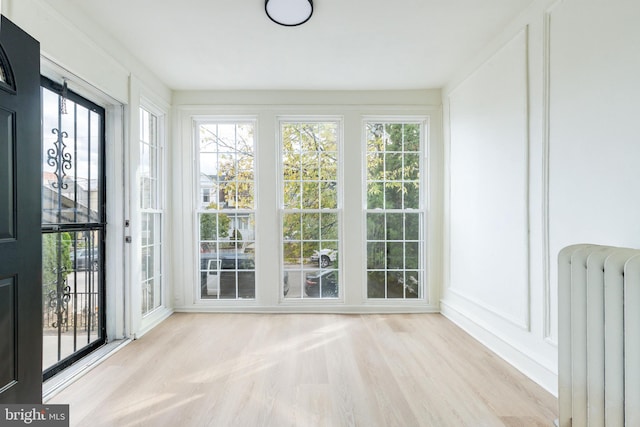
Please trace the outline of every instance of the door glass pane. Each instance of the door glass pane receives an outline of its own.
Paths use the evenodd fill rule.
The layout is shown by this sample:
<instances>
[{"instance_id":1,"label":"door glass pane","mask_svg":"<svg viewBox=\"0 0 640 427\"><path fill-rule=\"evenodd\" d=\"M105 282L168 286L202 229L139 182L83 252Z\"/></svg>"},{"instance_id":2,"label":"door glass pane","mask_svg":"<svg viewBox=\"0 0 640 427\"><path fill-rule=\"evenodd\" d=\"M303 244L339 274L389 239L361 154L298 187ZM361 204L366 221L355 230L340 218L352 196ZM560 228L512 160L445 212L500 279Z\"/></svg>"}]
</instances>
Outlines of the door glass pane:
<instances>
[{"instance_id":1,"label":"door glass pane","mask_svg":"<svg viewBox=\"0 0 640 427\"><path fill-rule=\"evenodd\" d=\"M45 370L72 356L84 348L103 339L102 318L103 307L102 270L101 265L104 258L101 248L101 230L88 230L82 231L68 231L44 233L42 237L43 253L43 366Z\"/></svg>"},{"instance_id":2,"label":"door glass pane","mask_svg":"<svg viewBox=\"0 0 640 427\"><path fill-rule=\"evenodd\" d=\"M105 342L104 241L106 221L104 207L104 109L70 91L63 98L61 88L49 81L42 89L43 157L42 176L43 318L43 371L46 379Z\"/></svg>"}]
</instances>

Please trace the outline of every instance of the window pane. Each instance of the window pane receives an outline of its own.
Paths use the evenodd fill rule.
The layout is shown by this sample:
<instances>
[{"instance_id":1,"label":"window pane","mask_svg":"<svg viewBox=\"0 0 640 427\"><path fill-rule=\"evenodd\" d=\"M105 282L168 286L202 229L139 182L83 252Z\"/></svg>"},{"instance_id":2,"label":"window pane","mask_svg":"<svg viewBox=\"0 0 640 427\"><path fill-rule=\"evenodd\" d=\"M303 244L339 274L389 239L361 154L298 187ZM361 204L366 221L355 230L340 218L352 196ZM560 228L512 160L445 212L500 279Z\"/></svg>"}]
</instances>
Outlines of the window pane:
<instances>
[{"instance_id":1,"label":"window pane","mask_svg":"<svg viewBox=\"0 0 640 427\"><path fill-rule=\"evenodd\" d=\"M372 241L380 240L384 240L386 226L385 225L385 214L381 213L368 213L366 219L367 217L367 240Z\"/></svg>"},{"instance_id":2,"label":"window pane","mask_svg":"<svg viewBox=\"0 0 640 427\"><path fill-rule=\"evenodd\" d=\"M386 266L386 244L383 242L379 242L371 243L371 242L367 244L367 269L384 269Z\"/></svg>"},{"instance_id":3,"label":"window pane","mask_svg":"<svg viewBox=\"0 0 640 427\"><path fill-rule=\"evenodd\" d=\"M420 190L418 182L404 182L404 199L403 203L405 209L419 209L420 205Z\"/></svg>"},{"instance_id":4,"label":"window pane","mask_svg":"<svg viewBox=\"0 0 640 427\"><path fill-rule=\"evenodd\" d=\"M324 182L320 184L320 207L323 209L333 209L337 208L337 182Z\"/></svg>"},{"instance_id":5,"label":"window pane","mask_svg":"<svg viewBox=\"0 0 640 427\"><path fill-rule=\"evenodd\" d=\"M160 201L161 163L160 134L158 130L158 117L141 107L140 112L140 150L139 154L140 194L141 221L140 234L141 260L140 258L141 274L142 304L141 309L143 316L150 313L162 304L162 214L157 211L161 208Z\"/></svg>"},{"instance_id":6,"label":"window pane","mask_svg":"<svg viewBox=\"0 0 640 427\"><path fill-rule=\"evenodd\" d=\"M420 226L425 219L425 213L421 210L422 186L421 179L424 175L421 170L421 145L423 126L418 123L400 123L368 122L366 126L367 141L366 145L367 153L366 211L367 231L367 282L369 298L421 298L422 291L420 278L424 275L424 261L421 249L424 244Z\"/></svg>"},{"instance_id":7,"label":"window pane","mask_svg":"<svg viewBox=\"0 0 640 427\"><path fill-rule=\"evenodd\" d=\"M384 193L385 201L385 208L390 209L403 209L403 203L402 184L397 182L387 182L385 185L385 195Z\"/></svg>"},{"instance_id":8,"label":"window pane","mask_svg":"<svg viewBox=\"0 0 640 427\"><path fill-rule=\"evenodd\" d=\"M200 297L204 299L230 299L255 298L255 216L253 210L255 206L254 122L221 123L200 123L198 127L200 174L200 182L199 245Z\"/></svg>"},{"instance_id":9,"label":"window pane","mask_svg":"<svg viewBox=\"0 0 640 427\"><path fill-rule=\"evenodd\" d=\"M323 152L319 154L319 164L320 170L319 175L319 179L324 180L333 180L337 175L338 169L337 156L338 158L337 152Z\"/></svg>"},{"instance_id":10,"label":"window pane","mask_svg":"<svg viewBox=\"0 0 640 427\"><path fill-rule=\"evenodd\" d=\"M302 209L319 209L320 206L319 201L319 182L303 182L302 205Z\"/></svg>"},{"instance_id":11,"label":"window pane","mask_svg":"<svg viewBox=\"0 0 640 427\"><path fill-rule=\"evenodd\" d=\"M403 240L404 236L404 222L403 224L404 214L402 213L390 213L386 215L386 228L387 240Z\"/></svg>"},{"instance_id":12,"label":"window pane","mask_svg":"<svg viewBox=\"0 0 640 427\"><path fill-rule=\"evenodd\" d=\"M300 208L301 202L301 183L298 181L284 181L284 209L295 209Z\"/></svg>"},{"instance_id":13,"label":"window pane","mask_svg":"<svg viewBox=\"0 0 640 427\"><path fill-rule=\"evenodd\" d=\"M407 271L405 274L404 286L405 290L405 298L419 298L420 292L420 287L419 278L420 276L419 271Z\"/></svg>"},{"instance_id":14,"label":"window pane","mask_svg":"<svg viewBox=\"0 0 640 427\"><path fill-rule=\"evenodd\" d=\"M285 264L293 264L300 265L304 263L304 259L302 256L302 246L300 242L285 242L283 245L284 258Z\"/></svg>"},{"instance_id":15,"label":"window pane","mask_svg":"<svg viewBox=\"0 0 640 427\"><path fill-rule=\"evenodd\" d=\"M323 240L338 240L338 214L334 213L321 213L320 238Z\"/></svg>"},{"instance_id":16,"label":"window pane","mask_svg":"<svg viewBox=\"0 0 640 427\"><path fill-rule=\"evenodd\" d=\"M417 180L419 179L420 164L419 159L419 154L405 154L404 158L403 175L402 179L406 181Z\"/></svg>"},{"instance_id":17,"label":"window pane","mask_svg":"<svg viewBox=\"0 0 640 427\"><path fill-rule=\"evenodd\" d=\"M367 285L368 283L367 291L368 289L367 296L369 298L386 298L386 279L384 271L367 271Z\"/></svg>"},{"instance_id":18,"label":"window pane","mask_svg":"<svg viewBox=\"0 0 640 427\"><path fill-rule=\"evenodd\" d=\"M421 126L418 124L404 124L404 152L420 152L420 139Z\"/></svg>"},{"instance_id":19,"label":"window pane","mask_svg":"<svg viewBox=\"0 0 640 427\"><path fill-rule=\"evenodd\" d=\"M367 205L369 209L378 209L383 208L384 204L384 182L369 182L367 185Z\"/></svg>"},{"instance_id":20,"label":"window pane","mask_svg":"<svg viewBox=\"0 0 640 427\"><path fill-rule=\"evenodd\" d=\"M415 269L419 268L419 243L417 242L405 243L405 268Z\"/></svg>"},{"instance_id":21,"label":"window pane","mask_svg":"<svg viewBox=\"0 0 640 427\"><path fill-rule=\"evenodd\" d=\"M368 153L367 158L367 177L369 181L384 180L384 154L378 153Z\"/></svg>"},{"instance_id":22,"label":"window pane","mask_svg":"<svg viewBox=\"0 0 640 427\"><path fill-rule=\"evenodd\" d=\"M302 240L320 240L320 214L316 213L302 213Z\"/></svg>"},{"instance_id":23,"label":"window pane","mask_svg":"<svg viewBox=\"0 0 640 427\"><path fill-rule=\"evenodd\" d=\"M301 214L297 213L292 214L284 214L283 219L283 238L285 241L294 240L298 240L302 239Z\"/></svg>"},{"instance_id":24,"label":"window pane","mask_svg":"<svg viewBox=\"0 0 640 427\"><path fill-rule=\"evenodd\" d=\"M337 298L339 294L338 245L339 228L338 135L338 122L282 122L280 130L282 159L281 176L284 212L282 216L284 266L283 264L284 296L289 299L320 298Z\"/></svg>"},{"instance_id":25,"label":"window pane","mask_svg":"<svg viewBox=\"0 0 640 427\"><path fill-rule=\"evenodd\" d=\"M418 241L420 238L420 221L421 215L417 213L405 213L405 239L408 240Z\"/></svg>"}]
</instances>

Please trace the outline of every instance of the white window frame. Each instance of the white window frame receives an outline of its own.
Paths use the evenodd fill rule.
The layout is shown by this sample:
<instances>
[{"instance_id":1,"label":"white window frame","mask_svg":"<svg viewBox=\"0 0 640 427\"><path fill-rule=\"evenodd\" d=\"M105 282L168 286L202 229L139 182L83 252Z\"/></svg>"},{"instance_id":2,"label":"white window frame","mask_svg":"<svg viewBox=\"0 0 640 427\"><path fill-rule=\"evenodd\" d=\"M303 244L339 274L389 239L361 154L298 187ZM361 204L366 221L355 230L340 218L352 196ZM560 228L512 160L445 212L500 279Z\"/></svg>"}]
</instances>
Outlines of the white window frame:
<instances>
[{"instance_id":1,"label":"white window frame","mask_svg":"<svg viewBox=\"0 0 640 427\"><path fill-rule=\"evenodd\" d=\"M428 217L430 194L431 188L428 184L427 178L430 174L429 142L430 116L381 115L379 116L362 116L362 170L363 174L362 178L363 236L363 253L364 259L362 284L363 298L367 303L384 304L409 304L417 302L428 303L431 295L429 280L429 268L430 262L428 250L429 242L427 233L430 221ZM420 164L419 179L420 193L419 205L417 209L392 209L382 208L372 209L368 207L367 187L368 183L368 153L367 123L400 124L419 124L421 128L420 137L419 160ZM417 298L387 298L388 287L385 287L385 298L370 298L368 294L368 252L367 217L369 213L388 213L417 213L421 215L419 238L419 263L418 267L419 273L419 293ZM384 272L390 271L386 265ZM406 268L398 271L407 272Z\"/></svg>"},{"instance_id":2,"label":"white window frame","mask_svg":"<svg viewBox=\"0 0 640 427\"><path fill-rule=\"evenodd\" d=\"M255 250L258 231L258 137L259 123L256 115L241 115L235 116L213 114L209 115L192 116L192 143L193 147L195 179L192 197L194 201L193 211L194 237L194 257L192 269L196 280L193 285L194 301L199 304L214 305L255 305L258 299L259 291L259 267L256 262L254 269L256 279L254 285L255 298L202 298L201 287L201 267L200 248L201 244L200 227L200 215L204 213L227 213L231 216L239 214L253 215L255 224L253 241ZM252 124L254 133L253 148L254 159L253 168L253 209L227 209L207 210L202 208L202 188L200 184L201 171L200 160L200 145L199 129L202 124ZM244 270L234 270L239 273ZM210 196L210 202L214 199Z\"/></svg>"},{"instance_id":3,"label":"white window frame","mask_svg":"<svg viewBox=\"0 0 640 427\"><path fill-rule=\"evenodd\" d=\"M164 245L165 231L165 189L166 185L165 178L165 113L143 99L139 107L140 121L140 135L142 131L143 120L142 115L143 110L156 121L156 131L155 140L144 142L141 134L138 141L138 150L145 144L156 150L155 171L151 171L151 178L154 183L155 199L148 208L144 205L142 189L140 189L141 177L137 180L138 190L138 197L136 202L140 217L140 227L143 223L142 218L145 214L157 219L154 229L153 245L159 252L154 251L154 267L153 278L159 279L159 284L156 286L159 300L150 310L144 311L141 306L141 314L143 319L150 317L156 311L166 306L164 263L165 255ZM142 236L145 231L140 228L139 232L140 255L142 253ZM141 299L146 284L140 281ZM138 165L141 165L142 158L138 157ZM142 257L140 261L142 267Z\"/></svg>"},{"instance_id":4,"label":"white window frame","mask_svg":"<svg viewBox=\"0 0 640 427\"><path fill-rule=\"evenodd\" d=\"M279 224L280 248L280 281L279 294L280 302L296 304L327 304L344 303L345 289L342 264L343 229L343 214L344 206L343 202L344 186L343 161L344 129L344 117L339 115L313 115L286 115L278 116L276 122L276 142L278 149L277 177L278 187ZM284 209L284 182L282 158L283 154L282 136L281 132L283 123L326 123L331 122L336 123L337 149L338 156L336 181L338 184L337 193L336 208L330 209ZM338 220L338 249L337 262L339 266L337 270L338 278L338 298L304 297L304 290L300 288L301 298L293 298L285 296L283 292L283 284L285 275L284 262L284 215L288 213L336 213ZM288 282L290 289L295 283ZM303 276L306 270L299 270Z\"/></svg>"}]
</instances>

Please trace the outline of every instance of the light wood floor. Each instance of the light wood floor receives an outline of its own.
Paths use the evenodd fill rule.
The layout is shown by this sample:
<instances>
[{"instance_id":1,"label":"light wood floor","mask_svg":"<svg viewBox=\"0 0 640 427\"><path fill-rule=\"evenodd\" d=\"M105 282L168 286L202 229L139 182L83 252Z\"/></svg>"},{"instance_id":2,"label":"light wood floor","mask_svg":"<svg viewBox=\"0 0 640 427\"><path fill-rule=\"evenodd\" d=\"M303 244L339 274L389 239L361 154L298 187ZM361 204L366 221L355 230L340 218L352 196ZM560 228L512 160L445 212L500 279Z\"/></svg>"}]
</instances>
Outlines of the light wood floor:
<instances>
[{"instance_id":1,"label":"light wood floor","mask_svg":"<svg viewBox=\"0 0 640 427\"><path fill-rule=\"evenodd\" d=\"M48 402L70 404L71 426L170 426L174 427L231 426L365 426L436 426L551 426L557 415L557 400L477 342L442 316L437 314L403 315L232 314L175 314L140 339L129 344Z\"/></svg>"}]
</instances>

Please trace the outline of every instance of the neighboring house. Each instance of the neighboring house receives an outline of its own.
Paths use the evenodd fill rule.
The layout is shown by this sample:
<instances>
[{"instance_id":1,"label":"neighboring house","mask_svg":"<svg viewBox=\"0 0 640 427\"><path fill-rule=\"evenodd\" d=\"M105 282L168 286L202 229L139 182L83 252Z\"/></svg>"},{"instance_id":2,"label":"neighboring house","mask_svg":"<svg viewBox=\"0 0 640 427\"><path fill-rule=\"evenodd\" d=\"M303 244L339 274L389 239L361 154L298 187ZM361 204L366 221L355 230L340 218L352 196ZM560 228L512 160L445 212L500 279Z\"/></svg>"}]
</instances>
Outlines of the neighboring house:
<instances>
[{"instance_id":1,"label":"neighboring house","mask_svg":"<svg viewBox=\"0 0 640 427\"><path fill-rule=\"evenodd\" d=\"M62 206L61 215L63 216L62 221L79 223L90 222L90 219L96 215L95 208L98 204L97 180L89 180L83 179L75 181L69 177L65 177L62 183L66 188L59 192L55 189L58 185L58 177L53 173L44 171L43 176L42 195L43 223L56 223L62 219L57 218L58 205Z\"/></svg>"}]
</instances>

